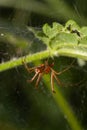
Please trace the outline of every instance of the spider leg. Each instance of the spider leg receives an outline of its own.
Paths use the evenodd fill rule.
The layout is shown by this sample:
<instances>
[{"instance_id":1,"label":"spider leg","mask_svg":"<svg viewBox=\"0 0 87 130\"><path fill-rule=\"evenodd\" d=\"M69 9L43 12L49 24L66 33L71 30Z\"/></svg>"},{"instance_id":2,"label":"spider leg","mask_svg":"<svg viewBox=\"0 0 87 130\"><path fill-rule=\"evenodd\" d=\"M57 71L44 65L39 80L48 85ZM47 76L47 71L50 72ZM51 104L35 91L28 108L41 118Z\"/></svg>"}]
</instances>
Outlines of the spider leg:
<instances>
[{"instance_id":1,"label":"spider leg","mask_svg":"<svg viewBox=\"0 0 87 130\"><path fill-rule=\"evenodd\" d=\"M56 75L59 75L68 70L72 67L70 66L66 68L59 72L57 72L53 70Z\"/></svg>"},{"instance_id":2,"label":"spider leg","mask_svg":"<svg viewBox=\"0 0 87 130\"><path fill-rule=\"evenodd\" d=\"M54 81L53 83L54 75L52 71L51 74L51 84L52 92L55 93L54 86Z\"/></svg>"},{"instance_id":3,"label":"spider leg","mask_svg":"<svg viewBox=\"0 0 87 130\"><path fill-rule=\"evenodd\" d=\"M28 72L30 72L29 68L26 62L24 61L22 61L23 64Z\"/></svg>"},{"instance_id":4,"label":"spider leg","mask_svg":"<svg viewBox=\"0 0 87 130\"><path fill-rule=\"evenodd\" d=\"M24 59L22 62L26 69L29 73L33 71L34 71L35 68L29 68L26 62L25 61Z\"/></svg>"},{"instance_id":5,"label":"spider leg","mask_svg":"<svg viewBox=\"0 0 87 130\"><path fill-rule=\"evenodd\" d=\"M27 82L31 82L36 78L39 73L38 71L36 74L35 72L35 74L32 78L31 80L27 80Z\"/></svg>"},{"instance_id":6,"label":"spider leg","mask_svg":"<svg viewBox=\"0 0 87 130\"><path fill-rule=\"evenodd\" d=\"M39 73L35 86L37 88L39 83L42 76L42 73Z\"/></svg>"},{"instance_id":7,"label":"spider leg","mask_svg":"<svg viewBox=\"0 0 87 130\"><path fill-rule=\"evenodd\" d=\"M55 73L54 72L54 77L60 86L62 86L63 85L59 79L59 77L58 79Z\"/></svg>"},{"instance_id":8,"label":"spider leg","mask_svg":"<svg viewBox=\"0 0 87 130\"><path fill-rule=\"evenodd\" d=\"M74 59L73 62L66 68L59 72L54 71L51 67L51 70L57 75L59 75L66 71L70 69L75 61Z\"/></svg>"}]
</instances>

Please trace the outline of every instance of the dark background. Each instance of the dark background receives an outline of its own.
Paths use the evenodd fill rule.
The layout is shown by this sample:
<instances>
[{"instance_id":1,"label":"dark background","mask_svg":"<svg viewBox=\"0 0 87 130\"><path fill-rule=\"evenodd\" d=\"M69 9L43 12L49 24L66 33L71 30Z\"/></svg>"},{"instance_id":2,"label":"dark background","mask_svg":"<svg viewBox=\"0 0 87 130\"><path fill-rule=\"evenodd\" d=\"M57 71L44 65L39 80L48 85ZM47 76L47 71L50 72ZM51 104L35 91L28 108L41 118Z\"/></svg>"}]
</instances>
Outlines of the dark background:
<instances>
[{"instance_id":1,"label":"dark background","mask_svg":"<svg viewBox=\"0 0 87 130\"><path fill-rule=\"evenodd\" d=\"M32 33L25 28L31 26L37 29L41 29L44 23L49 23L50 25L55 21L60 23L64 25L67 20L71 19L75 20L80 26L87 26L87 0L72 0L74 1L66 0L17 0L0 0L0 57L0 62L4 62L10 60L10 59L19 57L26 54L31 53L37 52L44 48L45 50L45 46L38 41ZM35 82L28 84L25 80L31 78L34 74L28 74L25 70L24 65L16 68L5 71L0 73L0 130L53 130L57 129L62 130L70 130L71 128L67 122L66 115L63 115L60 109L56 104L52 96L52 95L46 87L42 79L39 87L39 91L34 90L34 86ZM87 81L86 83L87 75L87 67L86 62L84 66L78 66L77 58L73 68L69 70L66 74L62 75L59 77L66 87L62 88L62 92L68 102L72 108L77 118L81 123L84 130L86 130L87 128ZM56 61L55 69L60 70L63 68L68 66L73 59L65 57L58 57L54 58L55 63ZM78 82L83 81L75 87L74 84ZM24 41L24 43L19 45L19 40ZM1 37L4 33L6 37ZM70 88L69 84L73 84ZM32 64L29 65L32 66ZM49 81L50 83L50 78Z\"/></svg>"}]
</instances>

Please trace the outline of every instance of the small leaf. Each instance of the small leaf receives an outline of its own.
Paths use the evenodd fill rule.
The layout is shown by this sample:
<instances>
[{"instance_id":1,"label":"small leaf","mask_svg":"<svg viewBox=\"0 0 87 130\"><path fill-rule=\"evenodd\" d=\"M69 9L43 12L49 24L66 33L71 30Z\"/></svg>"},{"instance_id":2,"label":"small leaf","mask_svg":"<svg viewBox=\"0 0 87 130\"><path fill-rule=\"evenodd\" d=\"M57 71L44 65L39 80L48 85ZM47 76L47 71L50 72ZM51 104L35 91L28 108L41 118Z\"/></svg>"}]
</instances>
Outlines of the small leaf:
<instances>
[{"instance_id":1,"label":"small leaf","mask_svg":"<svg viewBox=\"0 0 87 130\"><path fill-rule=\"evenodd\" d=\"M66 33L67 31L76 35L78 39L79 38L81 37L81 31L79 26L75 21L71 20L69 20L65 25L65 29Z\"/></svg>"},{"instance_id":2,"label":"small leaf","mask_svg":"<svg viewBox=\"0 0 87 130\"><path fill-rule=\"evenodd\" d=\"M87 49L87 36L86 36L82 38L79 43L79 47L81 44L81 46L85 46Z\"/></svg>"},{"instance_id":3,"label":"small leaf","mask_svg":"<svg viewBox=\"0 0 87 130\"><path fill-rule=\"evenodd\" d=\"M46 37L42 37L42 39L41 39L45 45L46 44L48 47L49 45L50 39Z\"/></svg>"},{"instance_id":4,"label":"small leaf","mask_svg":"<svg viewBox=\"0 0 87 130\"><path fill-rule=\"evenodd\" d=\"M51 30L52 30L50 26L46 23L43 27L44 28L42 28L45 35L50 38Z\"/></svg>"},{"instance_id":5,"label":"small leaf","mask_svg":"<svg viewBox=\"0 0 87 130\"><path fill-rule=\"evenodd\" d=\"M52 38L56 36L58 33L62 32L63 28L64 28L61 24L54 22L53 25L52 32L52 36L51 34Z\"/></svg>"},{"instance_id":6,"label":"small leaf","mask_svg":"<svg viewBox=\"0 0 87 130\"><path fill-rule=\"evenodd\" d=\"M69 22L66 22L65 26L66 30L69 26L70 27L70 31L73 30L75 30L80 31L80 27L79 26L75 21L71 20L67 21Z\"/></svg>"},{"instance_id":7,"label":"small leaf","mask_svg":"<svg viewBox=\"0 0 87 130\"><path fill-rule=\"evenodd\" d=\"M47 24L46 23L43 27L43 31L46 36L51 39L57 35L57 34L63 30L63 26L61 24L54 22L52 27L51 27Z\"/></svg>"},{"instance_id":8,"label":"small leaf","mask_svg":"<svg viewBox=\"0 0 87 130\"><path fill-rule=\"evenodd\" d=\"M59 34L53 39L52 40L50 44L51 47L56 49L56 48L60 47L61 44L61 47L64 47L62 45L68 44L67 45L73 44L74 45L78 43L78 41L75 35L74 34L64 33L64 32Z\"/></svg>"},{"instance_id":9,"label":"small leaf","mask_svg":"<svg viewBox=\"0 0 87 130\"><path fill-rule=\"evenodd\" d=\"M83 36L87 36L87 27L82 27L81 30L81 32Z\"/></svg>"}]
</instances>

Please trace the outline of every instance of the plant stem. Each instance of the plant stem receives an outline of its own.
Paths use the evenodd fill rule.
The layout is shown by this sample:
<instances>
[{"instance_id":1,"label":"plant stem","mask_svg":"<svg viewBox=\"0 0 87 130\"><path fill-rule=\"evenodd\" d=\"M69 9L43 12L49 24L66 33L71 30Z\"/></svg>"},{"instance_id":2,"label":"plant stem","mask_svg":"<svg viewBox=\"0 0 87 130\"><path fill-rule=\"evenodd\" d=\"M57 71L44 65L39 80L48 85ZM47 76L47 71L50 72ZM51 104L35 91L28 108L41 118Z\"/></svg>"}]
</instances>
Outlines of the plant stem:
<instances>
[{"instance_id":1,"label":"plant stem","mask_svg":"<svg viewBox=\"0 0 87 130\"><path fill-rule=\"evenodd\" d=\"M66 56L70 57L79 58L85 60L87 60L87 49L85 48L81 48L78 46L77 45L73 47L74 46L71 47L67 45L68 46L62 46L61 44L61 47L55 50L52 50L52 49L39 52L36 53L31 55L24 56L20 58L16 58L9 60L11 61L1 63L0 66L0 72L5 70L10 69L14 67L16 67L23 64L22 63L22 62L25 57L26 59L27 64L28 62L32 62L38 60L39 60L50 57L57 56Z\"/></svg>"},{"instance_id":2,"label":"plant stem","mask_svg":"<svg viewBox=\"0 0 87 130\"><path fill-rule=\"evenodd\" d=\"M28 62L32 62L36 60L39 60L49 57L49 51L47 50L45 51L40 52L30 55L24 56L20 58L16 59L16 58L9 60L11 61L1 63L0 66L0 72L6 70L10 69L14 67L16 67L20 65L22 65L23 58L24 60L26 57L26 64Z\"/></svg>"}]
</instances>

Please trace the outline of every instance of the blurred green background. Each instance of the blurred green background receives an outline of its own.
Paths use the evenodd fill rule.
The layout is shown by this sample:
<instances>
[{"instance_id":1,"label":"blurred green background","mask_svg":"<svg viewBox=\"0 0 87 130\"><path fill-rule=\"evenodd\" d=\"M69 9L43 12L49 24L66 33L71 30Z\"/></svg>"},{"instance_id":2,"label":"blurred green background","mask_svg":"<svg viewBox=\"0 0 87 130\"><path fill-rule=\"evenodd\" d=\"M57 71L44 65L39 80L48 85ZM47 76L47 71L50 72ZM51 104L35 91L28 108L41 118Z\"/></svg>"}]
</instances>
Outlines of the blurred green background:
<instances>
[{"instance_id":1,"label":"blurred green background","mask_svg":"<svg viewBox=\"0 0 87 130\"><path fill-rule=\"evenodd\" d=\"M66 0L9 0L0 0L0 62L4 62L28 54L32 54L40 51L46 49L45 45L40 42L29 29L30 26L37 30L41 29L44 23L48 23L51 25L54 21L58 22L64 25L64 23L70 19L74 20L81 26L87 26L87 0L72 0L74 1ZM39 85L39 91L35 90L34 86L35 82L27 84L26 80L31 78L34 74L28 74L23 66L20 66L13 69L8 70L0 73L0 130L57 130L55 129L64 130L71 130L70 126L67 122L67 115L64 115L61 110L58 106L53 98L53 94L47 89L46 85L42 79ZM65 73L59 76L60 80L65 84L65 88L59 88L67 101L69 103L77 118L80 122L83 128L83 130L87 130L87 71L87 66L85 61L84 67L80 65L81 61L76 59L75 63L71 69ZM65 57L56 57L52 60L55 62L55 67L54 67L56 71L60 71L69 65L73 59ZM76 86L74 84L83 81ZM51 83L50 82L50 77L47 82ZM29 65L34 66L31 62Z\"/></svg>"}]
</instances>

